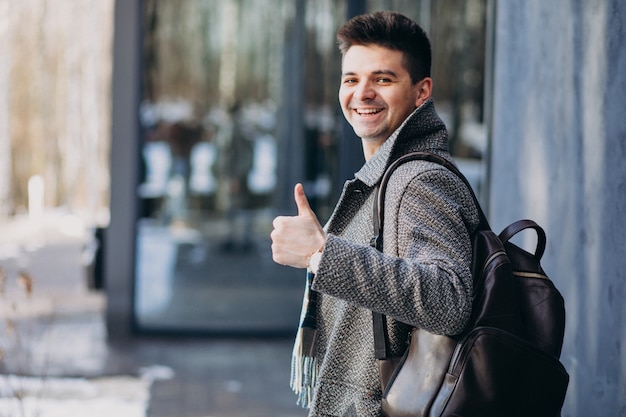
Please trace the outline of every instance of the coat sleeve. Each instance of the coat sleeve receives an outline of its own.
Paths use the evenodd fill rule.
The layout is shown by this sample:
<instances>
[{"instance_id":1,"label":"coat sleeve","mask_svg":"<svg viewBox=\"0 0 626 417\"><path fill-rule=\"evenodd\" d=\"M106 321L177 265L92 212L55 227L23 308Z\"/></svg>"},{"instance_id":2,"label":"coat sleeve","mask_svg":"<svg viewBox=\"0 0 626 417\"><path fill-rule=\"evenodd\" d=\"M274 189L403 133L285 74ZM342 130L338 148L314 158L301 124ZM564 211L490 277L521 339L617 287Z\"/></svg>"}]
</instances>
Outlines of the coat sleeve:
<instances>
[{"instance_id":1,"label":"coat sleeve","mask_svg":"<svg viewBox=\"0 0 626 417\"><path fill-rule=\"evenodd\" d=\"M391 179L386 198L384 237L384 254L367 245L354 244L339 236L329 235L313 285L315 290L387 315L398 321L439 334L456 334L462 331L470 316L472 303L471 250L470 235L479 220L471 196L463 183L447 170L435 168L412 175L400 166L397 179Z\"/></svg>"}]
</instances>

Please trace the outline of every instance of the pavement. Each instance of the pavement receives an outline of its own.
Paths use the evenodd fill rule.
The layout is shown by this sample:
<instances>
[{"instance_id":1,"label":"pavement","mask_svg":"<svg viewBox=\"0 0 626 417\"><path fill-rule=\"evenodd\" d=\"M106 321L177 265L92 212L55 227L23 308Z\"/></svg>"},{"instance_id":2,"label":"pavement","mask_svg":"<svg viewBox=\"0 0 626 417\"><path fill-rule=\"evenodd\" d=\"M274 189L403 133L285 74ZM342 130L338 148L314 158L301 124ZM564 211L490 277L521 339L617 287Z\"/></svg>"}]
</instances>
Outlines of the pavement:
<instances>
[{"instance_id":1,"label":"pavement","mask_svg":"<svg viewBox=\"0 0 626 417\"><path fill-rule=\"evenodd\" d=\"M297 417L308 414L297 405L288 385L292 339L288 338L244 338L160 337L154 336L136 337L123 342L112 342L107 338L105 322L106 297L103 292L88 288L84 232L78 219L60 210L34 219L25 217L0 221L0 322L0 373L0 416L81 417L117 416L122 417Z\"/></svg>"}]
</instances>

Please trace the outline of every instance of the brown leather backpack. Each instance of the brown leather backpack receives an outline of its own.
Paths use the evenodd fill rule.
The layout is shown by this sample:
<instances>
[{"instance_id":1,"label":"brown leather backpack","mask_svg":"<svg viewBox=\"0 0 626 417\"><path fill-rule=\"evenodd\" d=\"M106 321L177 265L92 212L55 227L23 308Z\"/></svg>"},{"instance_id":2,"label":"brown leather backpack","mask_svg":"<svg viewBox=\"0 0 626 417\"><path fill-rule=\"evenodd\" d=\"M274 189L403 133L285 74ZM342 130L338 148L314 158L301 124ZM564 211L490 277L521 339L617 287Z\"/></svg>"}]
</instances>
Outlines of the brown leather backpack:
<instances>
[{"instance_id":1,"label":"brown leather backpack","mask_svg":"<svg viewBox=\"0 0 626 417\"><path fill-rule=\"evenodd\" d=\"M389 357L385 315L373 313L376 357L380 360L383 414L388 417L559 417L570 377L559 360L564 337L565 311L563 298L541 267L540 262L545 249L546 237L544 230L532 220L521 220L510 225L499 236L492 232L478 201L472 192L480 217L480 224L472 235L473 257L474 301L470 323L462 334L451 336L436 335L419 328L413 329L409 346L402 358ZM449 160L432 153L417 152L404 155L387 169L379 186L374 207L374 237L371 244L381 251L385 188L394 169L410 160L420 159L441 164L461 178L471 191L467 180ZM515 234L530 228L537 233L538 242L534 255L509 242Z\"/></svg>"}]
</instances>

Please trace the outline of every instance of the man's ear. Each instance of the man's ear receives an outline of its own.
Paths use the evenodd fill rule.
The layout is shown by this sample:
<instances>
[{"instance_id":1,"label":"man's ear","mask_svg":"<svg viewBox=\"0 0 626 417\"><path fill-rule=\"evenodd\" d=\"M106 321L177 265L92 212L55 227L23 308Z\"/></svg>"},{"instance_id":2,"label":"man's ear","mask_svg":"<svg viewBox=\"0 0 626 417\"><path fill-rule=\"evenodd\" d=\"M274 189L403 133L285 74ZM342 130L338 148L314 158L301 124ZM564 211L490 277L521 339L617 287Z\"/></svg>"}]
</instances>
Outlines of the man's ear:
<instances>
[{"instance_id":1,"label":"man's ear","mask_svg":"<svg viewBox=\"0 0 626 417\"><path fill-rule=\"evenodd\" d=\"M425 77L417 83L415 87L417 91L416 98L416 107L420 106L432 96L432 90L433 82L431 77Z\"/></svg>"}]
</instances>

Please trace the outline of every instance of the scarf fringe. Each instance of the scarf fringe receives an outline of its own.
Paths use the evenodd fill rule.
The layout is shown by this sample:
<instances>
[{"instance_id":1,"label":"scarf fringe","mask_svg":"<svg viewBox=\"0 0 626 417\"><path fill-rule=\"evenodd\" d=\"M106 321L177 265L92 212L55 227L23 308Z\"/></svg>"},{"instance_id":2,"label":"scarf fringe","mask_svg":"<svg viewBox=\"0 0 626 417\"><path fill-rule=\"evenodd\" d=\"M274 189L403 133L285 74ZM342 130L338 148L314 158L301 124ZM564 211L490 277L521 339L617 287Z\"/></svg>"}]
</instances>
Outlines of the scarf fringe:
<instances>
[{"instance_id":1,"label":"scarf fringe","mask_svg":"<svg viewBox=\"0 0 626 417\"><path fill-rule=\"evenodd\" d=\"M297 404L308 409L312 401L313 394L317 376L317 361L315 357L316 330L315 317L317 299L315 293L311 290L311 286L313 275L308 271L299 328L297 332L292 355L291 369L290 386L297 396Z\"/></svg>"},{"instance_id":2,"label":"scarf fringe","mask_svg":"<svg viewBox=\"0 0 626 417\"><path fill-rule=\"evenodd\" d=\"M317 362L315 358L309 357L294 357L292 359L291 386L292 389L297 396L297 404L308 409L312 401L314 387L317 375Z\"/></svg>"}]
</instances>

